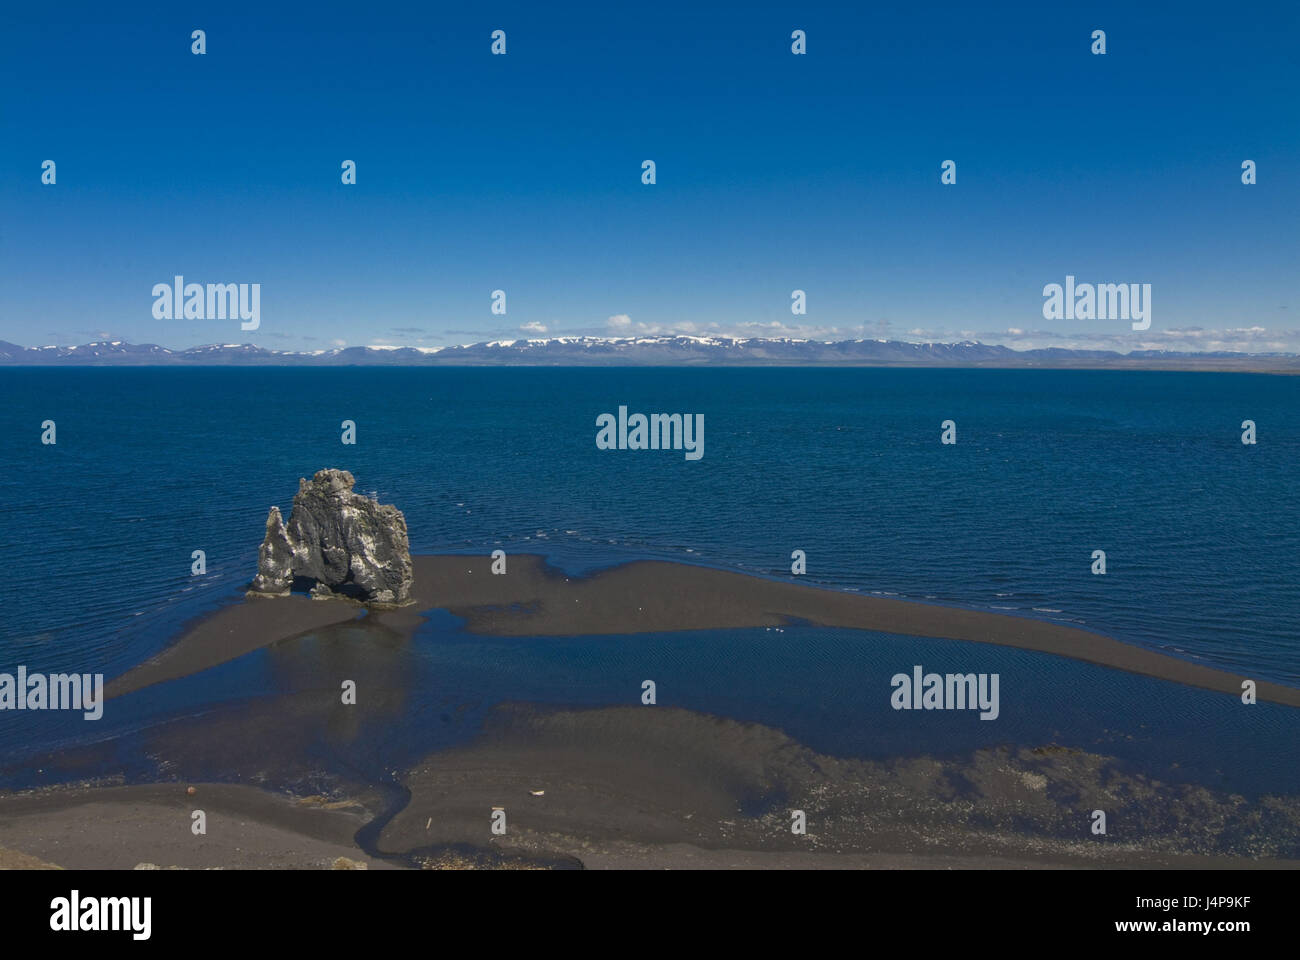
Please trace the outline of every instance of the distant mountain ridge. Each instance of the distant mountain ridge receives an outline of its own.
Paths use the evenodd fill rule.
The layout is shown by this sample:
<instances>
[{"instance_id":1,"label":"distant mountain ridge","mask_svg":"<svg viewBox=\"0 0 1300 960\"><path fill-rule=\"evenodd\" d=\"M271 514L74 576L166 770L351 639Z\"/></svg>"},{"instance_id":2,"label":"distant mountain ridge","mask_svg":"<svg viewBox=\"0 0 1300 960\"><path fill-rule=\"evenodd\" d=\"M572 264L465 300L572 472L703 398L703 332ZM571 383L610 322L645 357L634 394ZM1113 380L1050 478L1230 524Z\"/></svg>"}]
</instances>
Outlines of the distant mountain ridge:
<instances>
[{"instance_id":1,"label":"distant mountain ridge","mask_svg":"<svg viewBox=\"0 0 1300 960\"><path fill-rule=\"evenodd\" d=\"M1003 346L976 342L926 343L871 339L824 341L800 339L676 336L626 338L566 337L502 340L442 347L360 346L306 352L273 350L250 344L211 344L174 351L155 344L132 344L125 341L99 341L77 346L24 347L0 340L0 366L225 366L229 365L298 366L396 365L409 366L468 365L599 366L859 366L1087 368L1232 370L1300 373L1300 355L1283 353L1251 354L1225 352L1201 353L1155 350L1128 352L1043 348L1019 351Z\"/></svg>"}]
</instances>

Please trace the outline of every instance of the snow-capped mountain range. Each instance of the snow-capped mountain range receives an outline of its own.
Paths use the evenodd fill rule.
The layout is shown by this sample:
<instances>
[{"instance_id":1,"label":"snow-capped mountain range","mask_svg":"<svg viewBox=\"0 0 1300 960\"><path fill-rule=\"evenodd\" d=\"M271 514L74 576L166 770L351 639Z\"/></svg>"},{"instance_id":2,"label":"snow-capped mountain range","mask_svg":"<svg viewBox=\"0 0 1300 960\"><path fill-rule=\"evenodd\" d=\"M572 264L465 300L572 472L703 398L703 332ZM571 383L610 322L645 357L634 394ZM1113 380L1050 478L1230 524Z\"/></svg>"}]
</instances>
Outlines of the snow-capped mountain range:
<instances>
[{"instance_id":1,"label":"snow-capped mountain range","mask_svg":"<svg viewBox=\"0 0 1300 960\"><path fill-rule=\"evenodd\" d=\"M873 339L835 341L681 336L637 337L633 338L559 337L492 341L441 347L370 345L304 352L267 349L251 344L211 344L174 351L155 344L133 344L123 341L99 341L77 346L24 347L0 340L0 366L136 365L300 365L323 366L368 365L730 366L905 366L1191 369L1252 370L1300 373L1300 354L1198 353L1150 350L1128 352L1050 348L1017 351L1005 346L966 341L951 343L921 343Z\"/></svg>"}]
</instances>

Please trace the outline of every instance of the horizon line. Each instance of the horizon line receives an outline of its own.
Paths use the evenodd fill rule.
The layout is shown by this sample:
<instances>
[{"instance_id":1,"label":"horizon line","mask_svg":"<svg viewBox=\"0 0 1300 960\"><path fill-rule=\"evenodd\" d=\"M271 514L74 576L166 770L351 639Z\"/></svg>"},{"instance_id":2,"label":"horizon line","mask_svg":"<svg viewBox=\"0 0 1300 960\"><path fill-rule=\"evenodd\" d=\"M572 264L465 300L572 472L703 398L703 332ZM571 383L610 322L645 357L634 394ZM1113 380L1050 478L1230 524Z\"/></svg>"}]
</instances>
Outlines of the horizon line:
<instances>
[{"instance_id":1,"label":"horizon line","mask_svg":"<svg viewBox=\"0 0 1300 960\"><path fill-rule=\"evenodd\" d=\"M601 368L706 367L1022 369L1149 370L1258 373L1300 375L1300 354L1144 349L1123 352L1099 348L1039 347L1022 350L973 340L913 342L878 338L831 341L797 338L702 336L681 334L631 337L574 336L506 339L433 347L381 344L342 346L309 351L266 348L253 343L211 343L175 350L152 343L135 344L125 340L100 340L78 345L27 347L0 340L0 366L9 368L92 367L300 367L359 366L419 367L448 366Z\"/></svg>"}]
</instances>

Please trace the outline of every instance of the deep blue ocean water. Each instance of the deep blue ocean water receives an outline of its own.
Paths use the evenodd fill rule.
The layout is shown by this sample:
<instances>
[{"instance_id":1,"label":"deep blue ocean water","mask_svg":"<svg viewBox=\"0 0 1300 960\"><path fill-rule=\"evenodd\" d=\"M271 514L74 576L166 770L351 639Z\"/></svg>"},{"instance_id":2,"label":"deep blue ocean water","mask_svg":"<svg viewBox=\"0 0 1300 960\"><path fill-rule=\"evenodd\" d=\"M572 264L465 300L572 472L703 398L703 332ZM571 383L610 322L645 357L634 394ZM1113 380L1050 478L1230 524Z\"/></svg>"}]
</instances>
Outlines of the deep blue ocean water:
<instances>
[{"instance_id":1,"label":"deep blue ocean water","mask_svg":"<svg viewBox=\"0 0 1300 960\"><path fill-rule=\"evenodd\" d=\"M164 647L185 621L239 597L252 575L269 505L287 513L299 477L329 466L352 470L359 489L405 511L414 552L536 552L575 572L649 556L787 577L792 549L808 552L806 582L1073 622L1132 643L1292 685L1300 685L1300 422L1300 378L1215 373L959 370L386 368L0 369L0 552L11 600L0 623L0 669L121 673ZM852 677L840 676L844 640L808 635L816 671L797 671L801 703L826 701L825 719L789 711L791 672L779 646L687 634L646 640L657 656L691 641L710 651L689 706L707 710L715 690L714 712L771 722L830 752L866 753L936 746L908 725L891 738L875 704L855 719ZM467 645L463 685L480 692L479 701L621 702L625 672L590 674L579 695L566 684L563 664L602 662L597 647L624 648L635 639L535 640L552 660L526 673L498 669L514 642ZM598 451L595 418L622 405L631 411L705 414L705 456L691 463L678 451ZM1099 689L1147 691L1120 698L1135 721L1172 686L1046 658L979 647L979 663L1029 656L1037 673L1094 677ZM217 695L220 676L248 677L274 654L263 652L181 683L192 712ZM55 718L21 732L0 716L0 751L60 740L69 728ZM1286 729L1290 712L1269 708L1241 729L1261 746ZM1051 720L1041 709L1032 724L990 723L1006 739L1028 739ZM1188 716L1213 714L1216 695L1170 693ZM1092 734L1078 707L1063 707L1059 722L1083 743ZM958 423L955 447L938 442L944 419ZM357 445L339 443L343 419L357 422ZM207 575L191 576L191 552L206 550ZM56 420L58 444L41 445L41 422ZM1245 418L1258 423L1258 445L1239 441ZM1095 548L1107 551L1107 575L1089 571Z\"/></svg>"}]
</instances>

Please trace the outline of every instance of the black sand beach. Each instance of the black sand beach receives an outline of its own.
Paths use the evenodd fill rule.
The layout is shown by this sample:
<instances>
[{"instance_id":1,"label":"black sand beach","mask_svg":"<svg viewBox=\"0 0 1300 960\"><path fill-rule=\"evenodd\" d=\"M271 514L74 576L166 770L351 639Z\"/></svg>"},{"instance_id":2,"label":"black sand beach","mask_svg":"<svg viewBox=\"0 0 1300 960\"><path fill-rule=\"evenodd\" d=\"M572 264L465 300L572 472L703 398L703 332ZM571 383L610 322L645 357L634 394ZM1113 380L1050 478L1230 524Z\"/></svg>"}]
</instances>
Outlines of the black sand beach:
<instances>
[{"instance_id":1,"label":"black sand beach","mask_svg":"<svg viewBox=\"0 0 1300 960\"><path fill-rule=\"evenodd\" d=\"M881 763L821 756L774 729L677 709L632 707L538 713L526 707L502 707L474 745L429 757L404 778L412 800L384 829L378 843L383 852L410 851L430 843L483 843L487 809L504 807L511 827L499 845L532 856L571 854L589 865L711 866L790 858L789 867L817 859L849 865L914 866L966 859L969 865L1171 866L1190 854L1227 865L1247 855L1276 856L1281 847L1251 849L1238 831L1246 823L1300 851L1300 798L1281 798L1246 812L1239 801L1193 787L1171 787L1120 774L1101 756L1058 748L986 750L960 759L915 758ZM1090 835L1088 813L1105 808L1125 826L1100 839ZM796 808L807 814L807 835L792 835L789 817Z\"/></svg>"},{"instance_id":2,"label":"black sand beach","mask_svg":"<svg viewBox=\"0 0 1300 960\"><path fill-rule=\"evenodd\" d=\"M20 852L66 869L134 869L143 864L156 867L258 869L390 868L390 863L365 856L352 839L369 814L358 802L331 802L319 797L293 798L242 785L203 784L190 796L182 783L126 786L69 787L0 798L0 867L6 866L5 851ZM196 836L191 831L191 812L202 809L207 818L207 833Z\"/></svg>"},{"instance_id":3,"label":"black sand beach","mask_svg":"<svg viewBox=\"0 0 1300 960\"><path fill-rule=\"evenodd\" d=\"M821 756L771 728L675 709L618 708L540 712L521 704L496 710L482 735L467 747L433 754L401 776L410 800L380 827L377 857L363 851L357 835L377 812L358 801L292 797L238 785L200 784L192 797L184 784L61 788L0 797L0 866L130 869L142 863L181 868L502 868L974 868L1300 868L1300 797L1269 797L1253 803L1191 785L1171 785L1125 774L1103 756L1056 747L984 750L958 759L915 758L875 762ZM1089 813L1096 807L1111 811L1111 835L1091 836ZM194 838L188 831L193 808L208 813L209 835ZM798 808L807 816L807 835L790 833L790 814ZM505 810L507 834L490 834L491 809Z\"/></svg>"},{"instance_id":4,"label":"black sand beach","mask_svg":"<svg viewBox=\"0 0 1300 960\"><path fill-rule=\"evenodd\" d=\"M402 802L363 789L351 795L297 797L244 784L199 784L191 797L183 783L75 785L0 795L0 867L259 867L545 868L801 868L1300 867L1300 796L1245 797L1189 783L1166 783L1126 770L1105 755L1045 743L978 750L964 755L871 761L822 755L773 728L671 707L544 708L518 703L497 705L472 743L433 753L393 777ZM207 669L265 645L360 617L379 621L394 636L410 636L431 608L462 616L470 633L501 636L574 636L807 623L1021 647L1238 696L1241 678L1062 624L832 591L698 567L648 561L612 568L585 578L567 577L535 556L511 556L508 576L493 576L484 557L416 557L415 604L397 609L367 609L339 600L245 599L191 626L160 656L109 683L113 698ZM292 699L271 709L249 704L216 737L225 753L293 721ZM1300 706L1300 691L1260 682L1260 698ZM183 725L155 742L181 739L189 752L206 749ZM191 809L205 809L211 826L204 838L189 833ZM1113 825L1105 837L1090 834L1091 811L1105 809ZM488 816L499 806L509 820L505 835L492 835ZM808 818L805 836L789 830L794 809Z\"/></svg>"}]
</instances>

